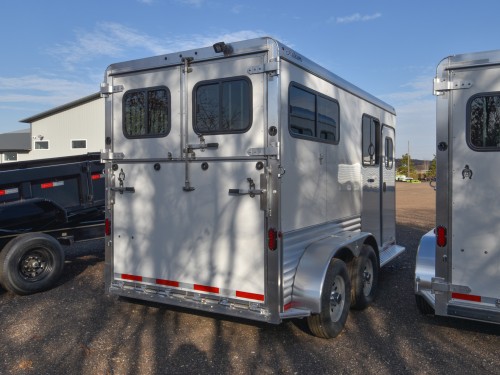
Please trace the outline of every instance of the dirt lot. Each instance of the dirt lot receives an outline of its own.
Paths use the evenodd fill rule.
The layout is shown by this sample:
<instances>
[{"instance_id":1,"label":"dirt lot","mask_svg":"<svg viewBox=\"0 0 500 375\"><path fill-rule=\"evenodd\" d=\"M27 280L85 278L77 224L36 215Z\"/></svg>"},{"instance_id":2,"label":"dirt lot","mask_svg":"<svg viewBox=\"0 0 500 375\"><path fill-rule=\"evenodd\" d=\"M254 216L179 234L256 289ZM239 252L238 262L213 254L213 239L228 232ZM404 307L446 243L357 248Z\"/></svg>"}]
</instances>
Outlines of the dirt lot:
<instances>
[{"instance_id":1,"label":"dirt lot","mask_svg":"<svg viewBox=\"0 0 500 375\"><path fill-rule=\"evenodd\" d=\"M133 301L109 296L104 293L103 270L103 245L100 240L70 249L64 274L57 287L47 292L20 298L0 290L0 374L190 374L194 373L245 374L498 374L500 367L500 326L453 319L422 316L416 311L413 292L413 273L415 254L420 236L433 227L434 213L434 191L425 184L398 183L397 188L397 228L398 242L407 248L407 252L381 271L379 295L374 304L364 311L351 311L345 331L335 340L322 340L311 336L300 321L273 326Z\"/></svg>"}]
</instances>

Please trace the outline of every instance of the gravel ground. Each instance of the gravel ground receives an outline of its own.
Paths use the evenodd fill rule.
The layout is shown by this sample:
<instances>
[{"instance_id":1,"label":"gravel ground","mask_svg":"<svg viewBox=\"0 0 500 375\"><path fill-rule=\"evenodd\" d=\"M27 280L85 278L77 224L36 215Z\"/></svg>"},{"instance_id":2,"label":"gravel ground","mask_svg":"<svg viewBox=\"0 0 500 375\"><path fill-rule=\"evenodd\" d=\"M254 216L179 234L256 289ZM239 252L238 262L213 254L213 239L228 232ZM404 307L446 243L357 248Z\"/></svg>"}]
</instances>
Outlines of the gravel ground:
<instances>
[{"instance_id":1,"label":"gravel ground","mask_svg":"<svg viewBox=\"0 0 500 375\"><path fill-rule=\"evenodd\" d=\"M309 334L302 321L288 321L278 326L256 323L112 297L105 294L103 276L104 265L103 241L93 241L69 248L64 275L56 287L50 291L20 298L0 289L0 374L190 374L194 373L219 374L498 374L500 370L500 326L448 318L421 316L416 310L413 291L413 270L419 238L434 225L434 191L425 184L398 183L397 188L397 228L398 242L407 248L406 253L381 270L379 296L370 307L363 311L351 311L344 332L334 340L318 339Z\"/></svg>"}]
</instances>

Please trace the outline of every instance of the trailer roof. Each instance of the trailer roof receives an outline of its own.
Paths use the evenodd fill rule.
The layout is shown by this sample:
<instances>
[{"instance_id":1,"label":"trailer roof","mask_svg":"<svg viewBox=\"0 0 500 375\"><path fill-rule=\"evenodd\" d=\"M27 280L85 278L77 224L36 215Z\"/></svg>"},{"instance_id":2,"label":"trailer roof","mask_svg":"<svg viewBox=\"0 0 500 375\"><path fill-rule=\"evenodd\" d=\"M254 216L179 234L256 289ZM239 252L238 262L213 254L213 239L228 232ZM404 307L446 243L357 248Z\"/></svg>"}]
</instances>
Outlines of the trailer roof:
<instances>
[{"instance_id":1,"label":"trailer roof","mask_svg":"<svg viewBox=\"0 0 500 375\"><path fill-rule=\"evenodd\" d=\"M450 69L471 68L469 67L480 66L495 65L500 64L500 50L491 50L489 51L485 51L468 53L452 55L447 57L442 60L438 66L438 71L440 67L441 68L449 70Z\"/></svg>"}]
</instances>

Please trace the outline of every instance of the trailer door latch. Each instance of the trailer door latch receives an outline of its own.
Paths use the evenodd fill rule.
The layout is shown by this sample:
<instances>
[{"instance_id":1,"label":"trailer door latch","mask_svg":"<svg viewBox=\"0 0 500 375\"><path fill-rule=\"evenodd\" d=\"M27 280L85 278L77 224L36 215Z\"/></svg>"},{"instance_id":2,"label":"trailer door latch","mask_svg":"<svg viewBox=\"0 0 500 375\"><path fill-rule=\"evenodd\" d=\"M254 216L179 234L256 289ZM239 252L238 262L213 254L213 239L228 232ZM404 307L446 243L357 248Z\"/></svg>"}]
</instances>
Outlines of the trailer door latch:
<instances>
[{"instance_id":1,"label":"trailer door latch","mask_svg":"<svg viewBox=\"0 0 500 375\"><path fill-rule=\"evenodd\" d=\"M240 189L229 189L229 195L250 195L253 199L256 195L260 195L265 193L267 191L264 189L257 189L255 188L255 184L252 178L247 178L247 180L249 184L249 188L248 190Z\"/></svg>"},{"instance_id":2,"label":"trailer door latch","mask_svg":"<svg viewBox=\"0 0 500 375\"><path fill-rule=\"evenodd\" d=\"M119 174L118 179L120 186L118 187L111 187L111 191L117 191L121 194L125 193L123 192L135 193L135 188L133 187L124 187L125 175L125 173L122 168Z\"/></svg>"}]
</instances>

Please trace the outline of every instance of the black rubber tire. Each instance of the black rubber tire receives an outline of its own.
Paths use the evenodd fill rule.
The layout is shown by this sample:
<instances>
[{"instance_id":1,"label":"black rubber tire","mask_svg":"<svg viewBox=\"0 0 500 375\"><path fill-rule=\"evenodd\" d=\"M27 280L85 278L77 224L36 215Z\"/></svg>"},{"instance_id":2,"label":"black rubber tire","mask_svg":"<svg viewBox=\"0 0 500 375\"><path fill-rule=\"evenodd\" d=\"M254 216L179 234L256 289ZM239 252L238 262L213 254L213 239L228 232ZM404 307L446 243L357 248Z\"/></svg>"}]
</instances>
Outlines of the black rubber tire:
<instances>
[{"instance_id":1,"label":"black rubber tire","mask_svg":"<svg viewBox=\"0 0 500 375\"><path fill-rule=\"evenodd\" d=\"M332 258L326 274L321 293L321 312L318 314L313 314L307 318L309 328L314 335L321 338L333 338L342 332L348 316L350 304L351 288L350 278L346 264L340 259Z\"/></svg>"},{"instance_id":2,"label":"black rubber tire","mask_svg":"<svg viewBox=\"0 0 500 375\"><path fill-rule=\"evenodd\" d=\"M420 295L415 295L416 304L418 311L423 315L434 315L435 313L433 307L429 305L427 301Z\"/></svg>"},{"instance_id":3,"label":"black rubber tire","mask_svg":"<svg viewBox=\"0 0 500 375\"><path fill-rule=\"evenodd\" d=\"M379 265L378 259L376 253L370 245L364 244L359 255L360 256L354 258L350 263L351 285L352 283L351 294L351 308L359 310L364 309L372 303L375 297L378 287Z\"/></svg>"},{"instance_id":4,"label":"black rubber tire","mask_svg":"<svg viewBox=\"0 0 500 375\"><path fill-rule=\"evenodd\" d=\"M65 256L61 245L52 237L42 233L28 233L17 237L12 240L4 247L0 253L0 282L5 289L11 292L21 295L25 295L34 293L49 289L61 275L64 265Z\"/></svg>"}]
</instances>

